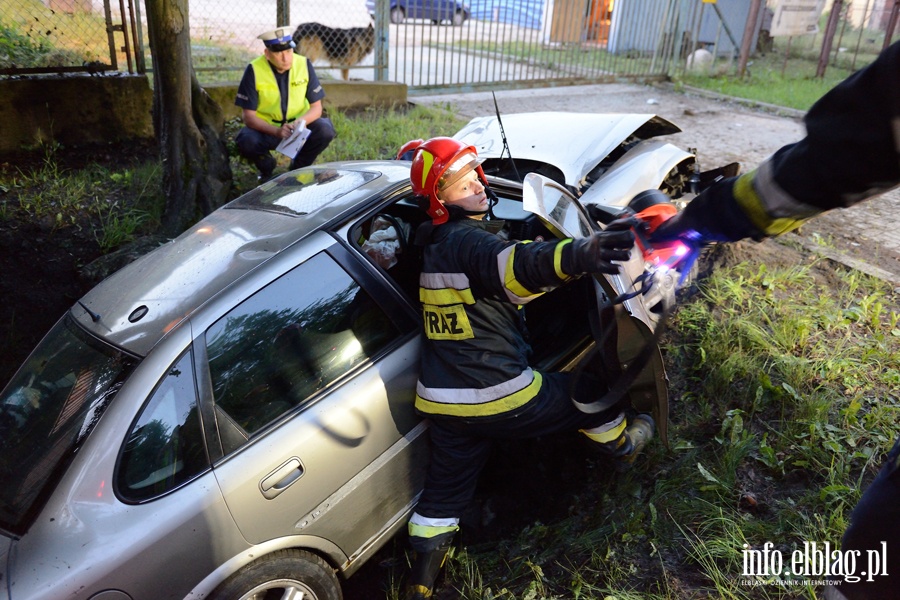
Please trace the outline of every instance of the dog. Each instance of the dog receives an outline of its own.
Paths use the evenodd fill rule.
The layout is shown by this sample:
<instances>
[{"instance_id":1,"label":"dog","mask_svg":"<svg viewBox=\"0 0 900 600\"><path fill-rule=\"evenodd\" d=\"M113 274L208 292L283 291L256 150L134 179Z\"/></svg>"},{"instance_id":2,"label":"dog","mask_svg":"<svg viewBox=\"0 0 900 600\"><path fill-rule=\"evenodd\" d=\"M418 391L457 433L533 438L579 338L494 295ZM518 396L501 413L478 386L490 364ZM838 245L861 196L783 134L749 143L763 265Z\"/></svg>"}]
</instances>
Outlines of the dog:
<instances>
[{"instance_id":1,"label":"dog","mask_svg":"<svg viewBox=\"0 0 900 600\"><path fill-rule=\"evenodd\" d=\"M332 67L336 66L341 67L342 79L347 80L349 75L349 66L359 64L368 54L373 51L375 39L374 27L371 23L368 27L338 28L333 28L314 22L300 24L293 33L292 38L296 45L294 52L307 57L311 61L323 60L328 62Z\"/></svg>"}]
</instances>

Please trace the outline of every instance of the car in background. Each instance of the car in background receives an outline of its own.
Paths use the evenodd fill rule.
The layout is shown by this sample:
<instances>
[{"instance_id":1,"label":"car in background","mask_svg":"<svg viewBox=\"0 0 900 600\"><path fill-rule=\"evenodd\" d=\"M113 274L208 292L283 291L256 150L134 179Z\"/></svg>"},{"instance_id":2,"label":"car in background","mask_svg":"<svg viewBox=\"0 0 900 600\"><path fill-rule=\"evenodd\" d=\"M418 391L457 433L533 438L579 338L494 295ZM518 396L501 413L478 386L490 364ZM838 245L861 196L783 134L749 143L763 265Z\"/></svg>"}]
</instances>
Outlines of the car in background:
<instances>
[{"instance_id":1,"label":"car in background","mask_svg":"<svg viewBox=\"0 0 900 600\"><path fill-rule=\"evenodd\" d=\"M420 19L429 21L436 25L446 21L455 26L460 26L471 17L470 9L467 4L451 0L389 0L389 14L391 23L398 24L404 23L406 19ZM375 0L367 0L367 8L370 15L374 20L375 14Z\"/></svg>"},{"instance_id":2,"label":"car in background","mask_svg":"<svg viewBox=\"0 0 900 600\"><path fill-rule=\"evenodd\" d=\"M80 298L44 337L0 395L0 600L134 600L287 597L321 600L340 599L340 578L349 577L405 524L422 489L427 458L427 424L413 412L422 328L417 286L422 256L413 243L415 229L427 219L410 187L408 160L331 162L285 173L218 209L175 239L118 271ZM572 190L623 200L650 186L678 196L694 172L694 156L652 137L678 132L672 123L651 115L510 114L505 123L515 164L494 117L475 119L456 136L476 146L499 202L493 208L497 225L512 239L552 239L555 231L522 204L538 171L546 177L546 196L558 198ZM539 369L570 369L590 346L591 278L578 278L523 307L534 344L533 365ZM666 392L659 372L650 375L641 397ZM559 205L549 213L562 224L574 218ZM641 274L646 262L637 254L630 263ZM643 308L635 304L619 315L626 320ZM628 301L646 303L650 293ZM556 135L536 130L535 122Z\"/></svg>"}]
</instances>

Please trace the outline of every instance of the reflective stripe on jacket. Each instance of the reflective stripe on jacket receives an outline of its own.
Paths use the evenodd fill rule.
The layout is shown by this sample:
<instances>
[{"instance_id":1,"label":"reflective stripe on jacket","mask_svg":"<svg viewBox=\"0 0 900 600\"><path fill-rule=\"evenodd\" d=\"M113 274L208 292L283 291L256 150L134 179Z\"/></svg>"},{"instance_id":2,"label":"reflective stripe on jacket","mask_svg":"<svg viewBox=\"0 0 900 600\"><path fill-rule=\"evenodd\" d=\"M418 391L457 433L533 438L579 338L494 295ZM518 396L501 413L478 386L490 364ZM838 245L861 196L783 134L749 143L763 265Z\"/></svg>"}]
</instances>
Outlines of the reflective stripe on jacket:
<instances>
[{"instance_id":1,"label":"reflective stripe on jacket","mask_svg":"<svg viewBox=\"0 0 900 600\"><path fill-rule=\"evenodd\" d=\"M271 125L279 126L286 122L292 121L300 117L308 111L310 106L306 97L309 78L306 56L295 55L289 74L289 93L286 118L282 115L281 94L272 67L264 55L255 59L250 63L254 71L255 83L259 98L256 114Z\"/></svg>"},{"instance_id":2,"label":"reflective stripe on jacket","mask_svg":"<svg viewBox=\"0 0 900 600\"><path fill-rule=\"evenodd\" d=\"M421 413L469 418L495 415L513 411L527 404L540 390L542 377L528 366L529 346L525 339L521 305L562 284L570 277L561 270L561 248L571 240L523 243L505 241L485 230L483 222L471 219L458 219L436 227L424 252L424 264L420 279L420 299L422 303L425 340L415 406Z\"/></svg>"}]
</instances>

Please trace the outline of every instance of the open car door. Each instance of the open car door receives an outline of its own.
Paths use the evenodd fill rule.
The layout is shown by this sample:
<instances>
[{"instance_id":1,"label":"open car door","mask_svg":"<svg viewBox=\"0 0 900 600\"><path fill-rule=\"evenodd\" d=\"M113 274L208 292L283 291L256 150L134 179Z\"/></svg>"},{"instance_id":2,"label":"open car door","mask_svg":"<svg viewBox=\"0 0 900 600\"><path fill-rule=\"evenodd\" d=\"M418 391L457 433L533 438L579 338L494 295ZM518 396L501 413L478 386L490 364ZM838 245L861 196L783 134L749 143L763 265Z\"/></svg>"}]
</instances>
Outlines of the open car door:
<instances>
[{"instance_id":1,"label":"open car door","mask_svg":"<svg viewBox=\"0 0 900 600\"><path fill-rule=\"evenodd\" d=\"M595 275L593 279L599 317L592 321L593 336L609 373L619 378L624 387L621 391L637 412L652 414L662 441L667 446L668 398L668 383L655 332L668 308L672 306L678 274L674 272L647 273L641 251L634 246L628 261L622 264L617 275ZM590 218L586 210L566 188L553 180L535 173L530 173L524 177L523 205L526 210L537 215L552 232L562 237L580 238L601 230L601 226ZM631 294L644 286L649 276L653 281L647 293ZM610 381L611 393L616 393L616 381ZM614 303L613 299L624 298L621 302Z\"/></svg>"}]
</instances>

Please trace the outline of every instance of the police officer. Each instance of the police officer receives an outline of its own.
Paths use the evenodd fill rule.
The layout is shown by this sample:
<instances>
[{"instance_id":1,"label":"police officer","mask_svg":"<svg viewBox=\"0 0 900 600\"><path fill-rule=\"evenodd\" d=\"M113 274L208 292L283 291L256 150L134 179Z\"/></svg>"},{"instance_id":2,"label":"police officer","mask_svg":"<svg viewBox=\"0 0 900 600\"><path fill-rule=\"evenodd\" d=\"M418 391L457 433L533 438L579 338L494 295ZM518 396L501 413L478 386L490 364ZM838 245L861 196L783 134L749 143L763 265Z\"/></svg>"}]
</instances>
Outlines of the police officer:
<instances>
[{"instance_id":1,"label":"police officer","mask_svg":"<svg viewBox=\"0 0 900 600\"><path fill-rule=\"evenodd\" d=\"M630 455L635 447L621 405L595 414L582 413L573 405L572 396L581 402L592 402L607 392L607 383L591 375L579 377L573 393L570 374L534 371L529 365L521 306L543 293L585 273L616 273L615 261L627 260L635 239L626 225L614 225L585 239L524 243L503 240L485 227L490 205L487 183L473 147L447 137L416 142L411 169L411 185L432 220L417 231L417 242L425 246L420 286L425 338L416 398L416 411L429 418L432 452L424 490L409 524L410 543L416 552L408 592L410 598L428 598L465 508L474 497L476 480L489 455L492 439L530 438L549 433L580 430L608 455Z\"/></svg>"},{"instance_id":2,"label":"police officer","mask_svg":"<svg viewBox=\"0 0 900 600\"><path fill-rule=\"evenodd\" d=\"M852 75L821 98L810 110L805 118L807 134L801 141L781 148L752 172L720 182L696 197L684 211L661 226L652 238L661 241L679 239L700 244L715 241L734 241L746 238L760 239L792 230L814 215L833 208L846 207L900 185L900 41L890 46L868 67ZM900 443L898 439L877 478L866 490L851 516L851 523L843 538L841 551L856 550L866 557L866 550L881 551L881 541L887 542L887 575L857 582L843 581L826 589L826 598L837 600L886 600L900 597L900 514Z\"/></svg>"},{"instance_id":3,"label":"police officer","mask_svg":"<svg viewBox=\"0 0 900 600\"><path fill-rule=\"evenodd\" d=\"M305 126L311 134L291 161L291 170L310 165L335 137L335 130L330 120L322 115L322 100L325 95L310 61L305 57L294 53L295 44L288 28L283 27L259 35L265 46L264 55L253 60L245 70L237 94L235 104L243 109L243 127L237 135L236 142L240 154L258 168L260 181L269 180L277 163L271 153L283 139L289 138L297 127Z\"/></svg>"}]
</instances>

